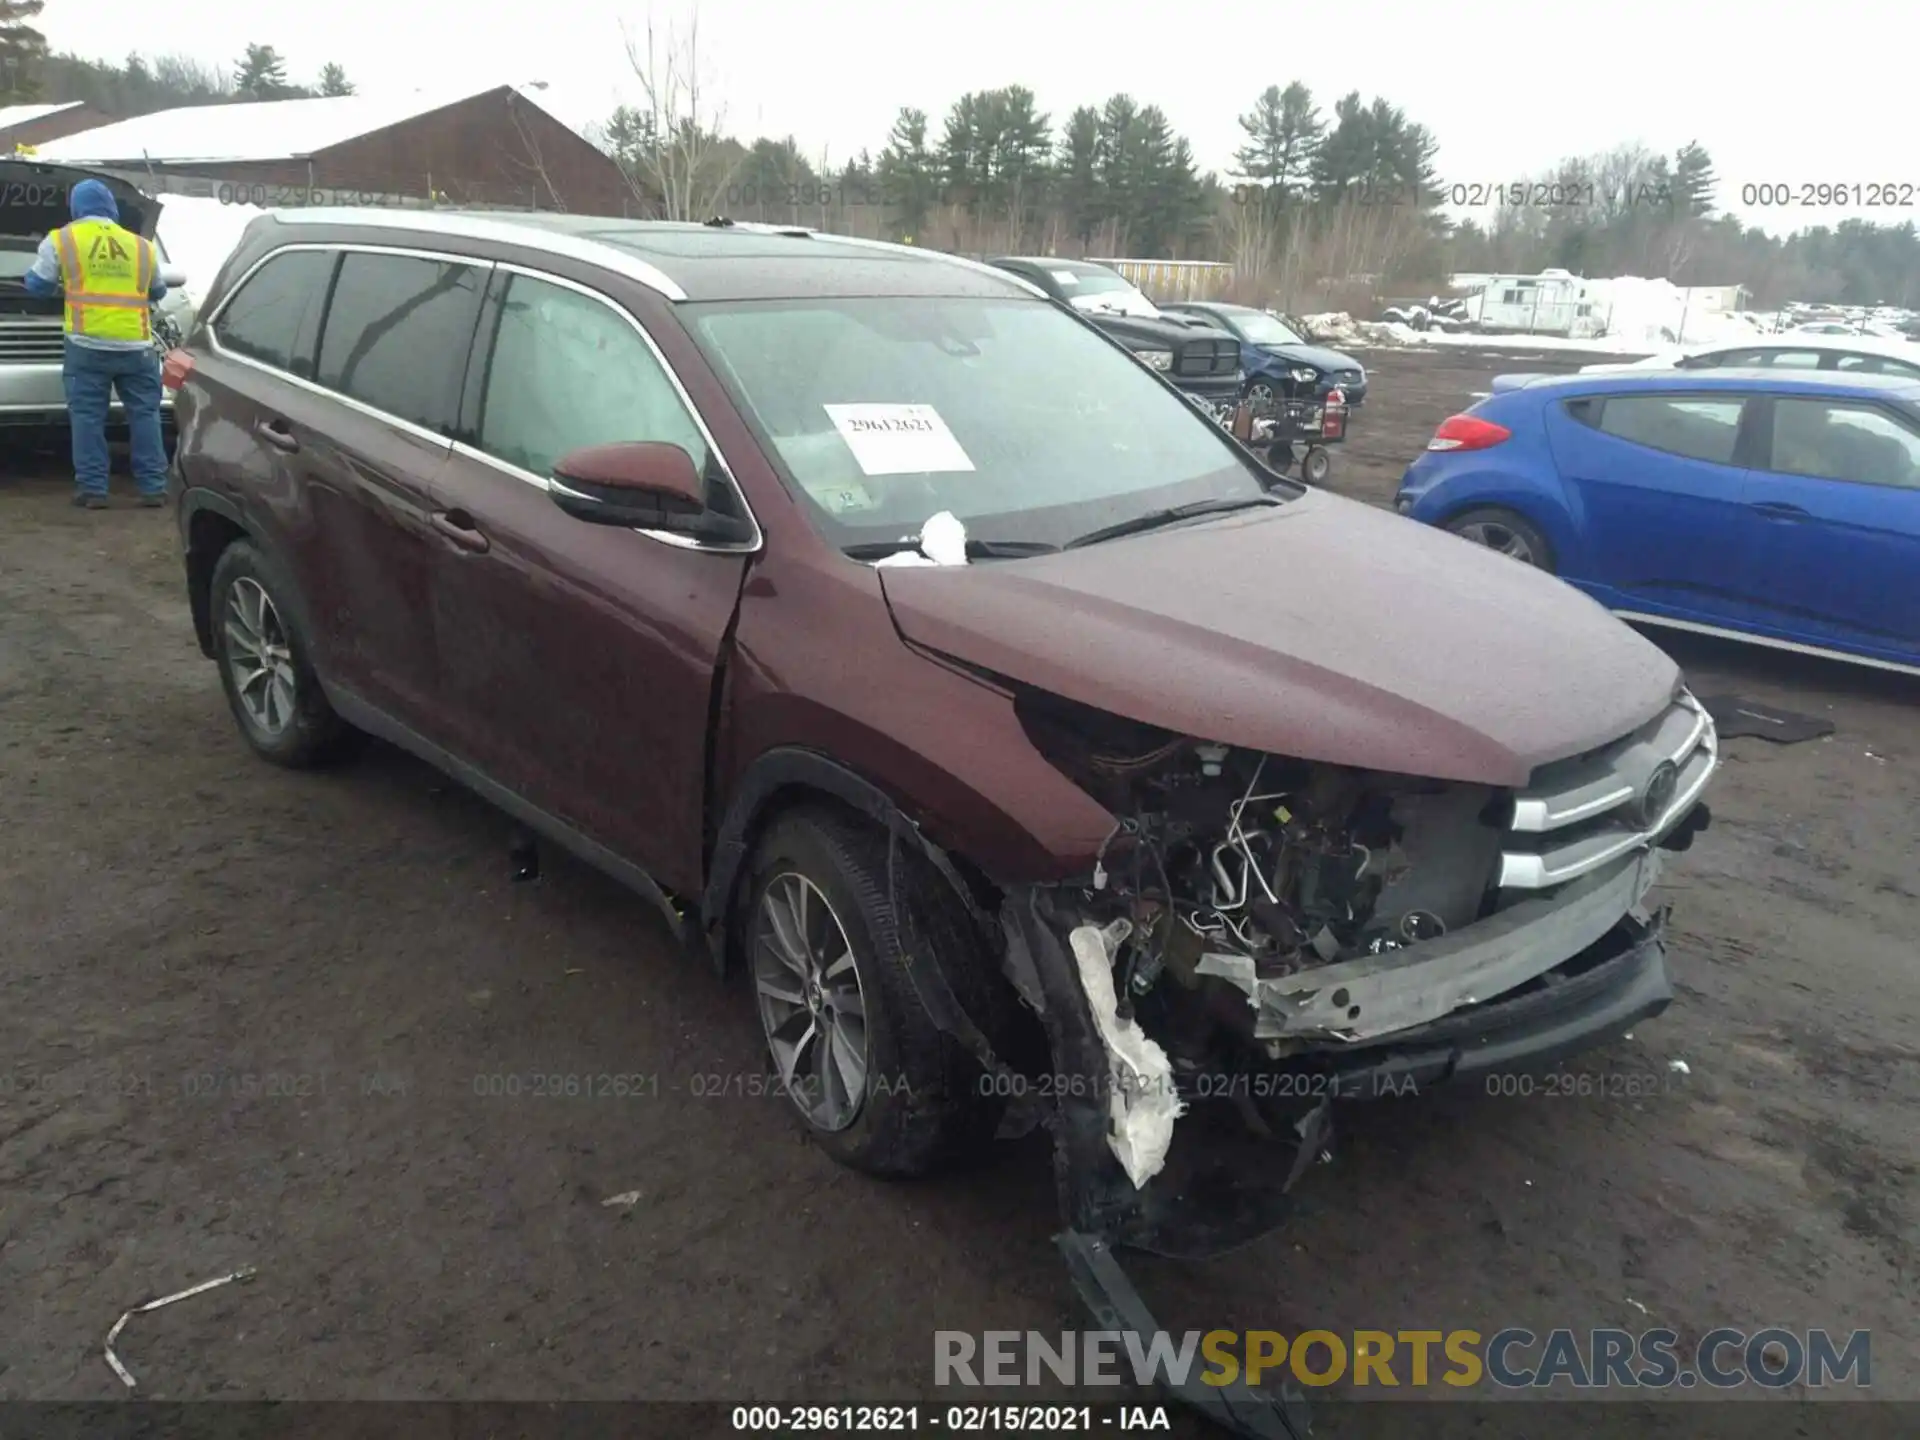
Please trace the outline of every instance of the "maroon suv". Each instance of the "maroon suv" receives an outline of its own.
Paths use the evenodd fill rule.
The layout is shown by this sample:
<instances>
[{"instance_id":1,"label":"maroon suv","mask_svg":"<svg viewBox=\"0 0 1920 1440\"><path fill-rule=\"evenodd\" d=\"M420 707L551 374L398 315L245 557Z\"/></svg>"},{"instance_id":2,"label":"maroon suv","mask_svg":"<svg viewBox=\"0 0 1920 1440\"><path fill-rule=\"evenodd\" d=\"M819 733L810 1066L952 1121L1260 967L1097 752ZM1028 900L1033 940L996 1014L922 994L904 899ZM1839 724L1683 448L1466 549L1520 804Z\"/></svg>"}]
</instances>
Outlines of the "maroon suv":
<instances>
[{"instance_id":1,"label":"maroon suv","mask_svg":"<svg viewBox=\"0 0 1920 1440\"><path fill-rule=\"evenodd\" d=\"M1052 1126L1069 1232L1181 1252L1250 1234L1324 1140L1327 1100L1545 1062L1618 1034L1670 1002L1660 914L1645 907L1661 850L1686 848L1716 753L1713 726L1665 655L1560 581L1442 533L1280 478L1123 349L1006 272L918 250L797 231L535 215L314 211L256 220L168 369L181 425L176 478L192 615L248 744L270 761L307 766L366 731L409 749L663 906L692 952L748 976L780 1082L823 1149L861 1169L907 1175L996 1130L1010 1104ZM1227 1191L1199 1179L1232 1156Z\"/></svg>"}]
</instances>

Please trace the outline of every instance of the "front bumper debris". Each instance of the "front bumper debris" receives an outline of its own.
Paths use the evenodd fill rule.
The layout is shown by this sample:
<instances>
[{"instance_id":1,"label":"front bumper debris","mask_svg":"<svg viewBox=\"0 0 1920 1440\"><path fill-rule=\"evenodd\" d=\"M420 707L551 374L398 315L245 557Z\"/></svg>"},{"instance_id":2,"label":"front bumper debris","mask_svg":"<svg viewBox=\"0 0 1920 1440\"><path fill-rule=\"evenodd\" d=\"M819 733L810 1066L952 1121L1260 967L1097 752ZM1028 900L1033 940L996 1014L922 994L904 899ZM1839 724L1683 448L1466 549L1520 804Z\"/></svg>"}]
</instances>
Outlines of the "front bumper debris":
<instances>
[{"instance_id":1,"label":"front bumper debris","mask_svg":"<svg viewBox=\"0 0 1920 1440\"><path fill-rule=\"evenodd\" d=\"M1294 974L1266 978L1220 965L1207 971L1240 985L1256 1015L1247 1044L1255 1064L1322 1077L1287 1091L1304 1099L1279 1122L1255 1126L1228 1105L1189 1106L1169 1087L1170 1108L1142 1110L1120 1086L1177 1083L1159 1043L1116 1005L1111 975L1087 973L1092 961L1108 960L1124 926L1095 927L1071 887L1014 887L1004 892L998 913L973 912L984 938L1045 1032L1049 1057L1048 1113L1061 1226L1055 1238L1082 1299L1104 1328L1148 1334L1159 1328L1115 1259L1122 1246L1185 1261L1215 1257L1268 1235L1292 1216L1296 1184L1313 1164L1332 1159L1332 1101L1413 1090L1469 1076L1543 1066L1617 1036L1672 1002L1663 946L1664 915L1643 908L1659 870L1658 850L1646 847L1542 895L1524 895L1490 917L1437 938ZM1266 1440L1295 1440L1309 1430L1300 1394L1174 1386L1167 1393L1238 1434ZM915 966L911 979L934 1021L966 1045L991 1074L1019 1078L964 1010L939 966ZM1708 819L1702 806L1656 843L1681 849ZM931 859L946 858L919 836Z\"/></svg>"},{"instance_id":2,"label":"front bumper debris","mask_svg":"<svg viewBox=\"0 0 1920 1440\"><path fill-rule=\"evenodd\" d=\"M1590 949L1639 905L1659 873L1658 852L1649 849L1589 875L1548 897L1530 897L1466 928L1412 945L1273 979L1254 979L1250 966L1230 963L1239 957L1206 957L1202 972L1218 974L1246 990L1257 1013L1254 1035L1265 1041L1330 1040L1346 1043L1395 1036L1510 992Z\"/></svg>"}]
</instances>

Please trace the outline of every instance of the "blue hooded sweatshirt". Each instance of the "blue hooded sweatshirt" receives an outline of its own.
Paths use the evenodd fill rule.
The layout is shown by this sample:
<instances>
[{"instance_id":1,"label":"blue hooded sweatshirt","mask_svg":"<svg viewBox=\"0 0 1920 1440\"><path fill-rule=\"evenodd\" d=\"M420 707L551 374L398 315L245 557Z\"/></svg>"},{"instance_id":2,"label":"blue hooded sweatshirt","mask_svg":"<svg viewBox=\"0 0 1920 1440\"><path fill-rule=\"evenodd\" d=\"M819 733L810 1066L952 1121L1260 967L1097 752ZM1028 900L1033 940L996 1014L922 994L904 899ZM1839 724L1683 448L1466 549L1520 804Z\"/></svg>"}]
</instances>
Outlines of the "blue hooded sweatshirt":
<instances>
[{"instance_id":1,"label":"blue hooded sweatshirt","mask_svg":"<svg viewBox=\"0 0 1920 1440\"><path fill-rule=\"evenodd\" d=\"M102 219L119 222L118 206L110 188L99 180L90 178L77 182L70 194L70 212L73 220ZM50 234L40 244L36 260L23 279L28 294L45 297L62 294L62 282L56 243ZM94 337L72 336L73 343L103 349L145 349L150 342L105 340ZM166 295L167 287L156 271L149 293L149 302L157 302Z\"/></svg>"}]
</instances>

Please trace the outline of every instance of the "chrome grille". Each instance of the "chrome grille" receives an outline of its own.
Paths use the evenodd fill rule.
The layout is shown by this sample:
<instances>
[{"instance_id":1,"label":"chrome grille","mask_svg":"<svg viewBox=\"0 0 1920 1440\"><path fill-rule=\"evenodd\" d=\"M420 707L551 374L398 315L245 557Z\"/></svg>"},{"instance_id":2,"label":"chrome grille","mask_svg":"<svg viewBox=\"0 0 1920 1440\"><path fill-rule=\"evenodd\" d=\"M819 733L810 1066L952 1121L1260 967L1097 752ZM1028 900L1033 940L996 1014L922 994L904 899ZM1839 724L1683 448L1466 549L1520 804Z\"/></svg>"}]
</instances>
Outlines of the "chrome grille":
<instances>
[{"instance_id":1,"label":"chrome grille","mask_svg":"<svg viewBox=\"0 0 1920 1440\"><path fill-rule=\"evenodd\" d=\"M1717 736L1713 721L1691 694L1683 692L1671 707L1639 730L1597 751L1543 767L1514 799L1500 868L1499 886L1513 891L1551 888L1589 873L1633 851L1647 847L1671 830L1696 803L1717 764Z\"/></svg>"},{"instance_id":2,"label":"chrome grille","mask_svg":"<svg viewBox=\"0 0 1920 1440\"><path fill-rule=\"evenodd\" d=\"M58 319L50 321L23 321L0 322L0 364L59 364L63 361L64 341L62 324Z\"/></svg>"}]
</instances>

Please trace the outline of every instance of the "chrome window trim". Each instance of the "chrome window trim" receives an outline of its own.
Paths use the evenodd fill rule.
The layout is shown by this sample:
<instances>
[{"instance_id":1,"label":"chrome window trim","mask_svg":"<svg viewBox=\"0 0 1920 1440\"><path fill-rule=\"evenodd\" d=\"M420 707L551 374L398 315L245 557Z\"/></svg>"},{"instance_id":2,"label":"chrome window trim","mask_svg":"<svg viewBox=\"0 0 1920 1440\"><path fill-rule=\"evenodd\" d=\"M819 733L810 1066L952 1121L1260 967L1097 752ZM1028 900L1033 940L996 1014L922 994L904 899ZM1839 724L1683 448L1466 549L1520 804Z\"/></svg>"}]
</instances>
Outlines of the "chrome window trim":
<instances>
[{"instance_id":1,"label":"chrome window trim","mask_svg":"<svg viewBox=\"0 0 1920 1440\"><path fill-rule=\"evenodd\" d=\"M512 244L590 263L638 282L676 302L688 299L683 289L658 267L619 247L554 230L490 217L478 217L450 211L369 210L346 207L320 207L277 211L276 216L283 224L362 225Z\"/></svg>"},{"instance_id":2,"label":"chrome window trim","mask_svg":"<svg viewBox=\"0 0 1920 1440\"><path fill-rule=\"evenodd\" d=\"M636 317L610 297L576 281L525 264L370 242L336 240L289 242L274 248L253 264L236 281L206 321L206 342L221 357L291 383L309 393L336 401L365 416L386 423L402 433L487 465L550 494L550 481L470 445L287 371L222 347L215 328L234 297L268 261L290 252L376 253L467 265L489 276L496 270L505 270L573 290L606 305L632 325L669 379L680 401L715 456L753 531L750 540L720 544L654 529L637 529L633 532L675 548L727 554L757 554L764 548L765 535L728 459L671 364Z\"/></svg>"},{"instance_id":3,"label":"chrome window trim","mask_svg":"<svg viewBox=\"0 0 1920 1440\"><path fill-rule=\"evenodd\" d=\"M261 257L236 279L211 313L205 316L208 334L222 354L234 358L243 358L218 346L213 330L240 291L260 269L276 257L293 252L353 252L387 254L438 262L460 264L490 272L497 263L491 260L445 252L367 242L326 241L322 242L290 242L276 247Z\"/></svg>"},{"instance_id":4,"label":"chrome window trim","mask_svg":"<svg viewBox=\"0 0 1920 1440\"><path fill-rule=\"evenodd\" d=\"M380 410L356 399L252 358L216 347L222 358L248 367L291 384L311 394L337 402L364 416L381 422L410 437L427 441L445 451L449 451L453 443L448 436Z\"/></svg>"},{"instance_id":5,"label":"chrome window trim","mask_svg":"<svg viewBox=\"0 0 1920 1440\"><path fill-rule=\"evenodd\" d=\"M247 366L290 383L314 395L331 399L369 418L376 419L413 438L427 440L447 452L453 444L450 437L304 377L223 347L215 330L228 305L255 273L273 258L295 251L357 252L400 255L405 257L467 265L489 276L496 262L469 257L395 247L341 242L299 242L281 246L262 257L237 280L206 323L206 343L224 359Z\"/></svg>"},{"instance_id":6,"label":"chrome window trim","mask_svg":"<svg viewBox=\"0 0 1920 1440\"><path fill-rule=\"evenodd\" d=\"M714 543L655 529L635 528L634 533L677 548L728 554L757 554L764 546L766 536L750 503L735 476L735 470L671 363L637 317L612 297L586 284L518 262L502 262L494 268L576 292L607 307L632 327L668 379L679 402L720 464L725 482L732 491L753 532L750 539L734 542ZM451 443L455 452L488 465L551 494L554 482L497 457L473 444L455 439Z\"/></svg>"}]
</instances>

